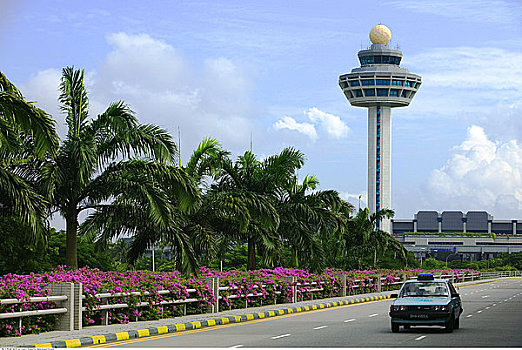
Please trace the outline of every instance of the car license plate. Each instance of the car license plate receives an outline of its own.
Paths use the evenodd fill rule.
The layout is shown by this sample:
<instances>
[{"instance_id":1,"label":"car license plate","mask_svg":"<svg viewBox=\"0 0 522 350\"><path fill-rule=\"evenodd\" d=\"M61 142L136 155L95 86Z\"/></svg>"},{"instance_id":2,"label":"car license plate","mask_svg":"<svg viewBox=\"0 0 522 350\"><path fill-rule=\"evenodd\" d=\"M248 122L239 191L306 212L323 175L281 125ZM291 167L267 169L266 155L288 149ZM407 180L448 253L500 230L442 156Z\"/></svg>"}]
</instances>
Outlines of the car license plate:
<instances>
[{"instance_id":1,"label":"car license plate","mask_svg":"<svg viewBox=\"0 0 522 350\"><path fill-rule=\"evenodd\" d=\"M423 319L428 318L428 315L426 314L412 314L411 313L410 318Z\"/></svg>"}]
</instances>

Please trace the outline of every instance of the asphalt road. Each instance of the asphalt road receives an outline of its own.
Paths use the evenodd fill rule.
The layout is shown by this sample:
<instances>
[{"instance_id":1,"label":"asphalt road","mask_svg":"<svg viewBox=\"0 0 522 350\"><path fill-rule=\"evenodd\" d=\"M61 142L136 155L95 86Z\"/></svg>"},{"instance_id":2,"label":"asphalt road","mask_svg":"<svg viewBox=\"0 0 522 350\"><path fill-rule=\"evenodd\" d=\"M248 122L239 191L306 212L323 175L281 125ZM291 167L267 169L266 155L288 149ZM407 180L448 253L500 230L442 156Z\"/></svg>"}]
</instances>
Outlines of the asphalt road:
<instances>
[{"instance_id":1,"label":"asphalt road","mask_svg":"<svg viewBox=\"0 0 522 350\"><path fill-rule=\"evenodd\" d=\"M364 304L357 304L260 320L171 334L167 334L140 339L136 339L93 347L219 347L224 348L257 347L522 347L522 279L518 278L490 283L463 287L459 290L463 302L464 312L461 317L460 328L452 333L446 333L439 327L416 327L396 333L391 332L388 311L392 300L377 301Z\"/></svg>"}]
</instances>

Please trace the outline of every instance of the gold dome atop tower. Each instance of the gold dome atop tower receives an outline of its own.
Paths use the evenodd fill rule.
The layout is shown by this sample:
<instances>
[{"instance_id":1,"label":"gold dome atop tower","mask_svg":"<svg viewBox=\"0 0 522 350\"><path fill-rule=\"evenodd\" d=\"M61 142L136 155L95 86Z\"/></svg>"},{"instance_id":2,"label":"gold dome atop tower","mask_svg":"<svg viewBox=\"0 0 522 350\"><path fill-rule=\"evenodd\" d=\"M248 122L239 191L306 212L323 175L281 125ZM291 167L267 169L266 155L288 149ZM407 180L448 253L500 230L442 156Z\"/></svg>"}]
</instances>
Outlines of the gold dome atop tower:
<instances>
[{"instance_id":1,"label":"gold dome atop tower","mask_svg":"<svg viewBox=\"0 0 522 350\"><path fill-rule=\"evenodd\" d=\"M380 24L374 27L373 27L370 33L370 39L373 44L388 44L391 39L391 32L387 26Z\"/></svg>"}]
</instances>

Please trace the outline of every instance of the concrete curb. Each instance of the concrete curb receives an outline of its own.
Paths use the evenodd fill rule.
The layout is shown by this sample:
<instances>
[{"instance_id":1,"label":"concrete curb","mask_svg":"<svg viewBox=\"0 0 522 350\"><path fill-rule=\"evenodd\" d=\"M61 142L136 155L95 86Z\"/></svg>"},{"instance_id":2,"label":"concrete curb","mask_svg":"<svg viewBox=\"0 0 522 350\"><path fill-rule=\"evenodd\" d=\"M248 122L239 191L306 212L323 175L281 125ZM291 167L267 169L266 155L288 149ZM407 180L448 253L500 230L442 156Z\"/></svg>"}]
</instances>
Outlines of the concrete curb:
<instances>
[{"instance_id":1,"label":"concrete curb","mask_svg":"<svg viewBox=\"0 0 522 350\"><path fill-rule=\"evenodd\" d=\"M290 314L317 310L335 307L369 302L390 299L390 294L360 298L352 298L335 302L322 303L306 306L278 309L255 313L249 313L242 315L196 321L185 323L175 324L114 333L110 333L79 338L74 338L61 341L56 341L25 346L21 347L28 348L67 348L88 346L130 339L141 338L157 335L164 334L228 324L246 322L253 320L280 316Z\"/></svg>"}]
</instances>

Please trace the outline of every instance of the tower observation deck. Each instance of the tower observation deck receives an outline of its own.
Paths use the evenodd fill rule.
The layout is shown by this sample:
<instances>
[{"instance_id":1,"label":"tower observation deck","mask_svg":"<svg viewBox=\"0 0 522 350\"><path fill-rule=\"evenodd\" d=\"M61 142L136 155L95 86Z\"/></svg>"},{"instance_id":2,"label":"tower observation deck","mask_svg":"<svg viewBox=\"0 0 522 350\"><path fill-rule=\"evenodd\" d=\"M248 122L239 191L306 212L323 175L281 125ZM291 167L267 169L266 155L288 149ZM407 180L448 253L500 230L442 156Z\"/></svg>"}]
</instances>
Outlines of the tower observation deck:
<instances>
[{"instance_id":1,"label":"tower observation deck","mask_svg":"<svg viewBox=\"0 0 522 350\"><path fill-rule=\"evenodd\" d=\"M393 50L389 48L391 33L387 27L379 24L371 30L370 37L372 44L369 49L359 51L358 56L361 67L352 69L350 73L339 76L339 85L351 105L357 107L364 107L368 109L368 207L372 213L385 208L391 208L391 108L408 106L415 95L421 84L421 77L400 66L403 53L399 50ZM386 219L377 224L379 229L390 232L390 220Z\"/></svg>"}]
</instances>

